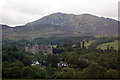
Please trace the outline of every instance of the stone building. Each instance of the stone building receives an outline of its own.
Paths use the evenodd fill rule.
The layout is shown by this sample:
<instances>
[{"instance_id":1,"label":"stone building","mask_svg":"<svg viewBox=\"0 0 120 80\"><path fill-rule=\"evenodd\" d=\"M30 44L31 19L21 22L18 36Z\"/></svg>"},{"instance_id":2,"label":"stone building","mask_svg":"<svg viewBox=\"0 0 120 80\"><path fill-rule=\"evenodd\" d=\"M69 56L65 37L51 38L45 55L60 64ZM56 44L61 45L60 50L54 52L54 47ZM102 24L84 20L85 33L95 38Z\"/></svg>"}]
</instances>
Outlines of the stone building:
<instances>
[{"instance_id":1,"label":"stone building","mask_svg":"<svg viewBox=\"0 0 120 80\"><path fill-rule=\"evenodd\" d=\"M29 44L27 44L26 48L25 46L25 51L28 52L33 52L31 53L35 54L39 53L40 50L43 51L44 54L52 54L53 52L53 50L52 45L48 44L50 45L40 45L40 46L36 44L37 45L32 46Z\"/></svg>"}]
</instances>

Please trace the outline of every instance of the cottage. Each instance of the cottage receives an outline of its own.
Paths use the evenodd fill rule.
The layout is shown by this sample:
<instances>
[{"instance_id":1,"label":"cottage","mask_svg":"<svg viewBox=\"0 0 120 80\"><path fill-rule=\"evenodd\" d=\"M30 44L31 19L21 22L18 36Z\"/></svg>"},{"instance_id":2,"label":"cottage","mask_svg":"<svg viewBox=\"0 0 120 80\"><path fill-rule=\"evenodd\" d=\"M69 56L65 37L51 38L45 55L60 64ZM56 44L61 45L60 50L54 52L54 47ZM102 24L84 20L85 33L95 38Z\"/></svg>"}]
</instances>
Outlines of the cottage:
<instances>
[{"instance_id":1,"label":"cottage","mask_svg":"<svg viewBox=\"0 0 120 80\"><path fill-rule=\"evenodd\" d=\"M32 61L31 67L32 66L41 64L37 61Z\"/></svg>"},{"instance_id":2,"label":"cottage","mask_svg":"<svg viewBox=\"0 0 120 80\"><path fill-rule=\"evenodd\" d=\"M57 67L67 67L68 66L67 62L60 61L57 65L59 66Z\"/></svg>"}]
</instances>

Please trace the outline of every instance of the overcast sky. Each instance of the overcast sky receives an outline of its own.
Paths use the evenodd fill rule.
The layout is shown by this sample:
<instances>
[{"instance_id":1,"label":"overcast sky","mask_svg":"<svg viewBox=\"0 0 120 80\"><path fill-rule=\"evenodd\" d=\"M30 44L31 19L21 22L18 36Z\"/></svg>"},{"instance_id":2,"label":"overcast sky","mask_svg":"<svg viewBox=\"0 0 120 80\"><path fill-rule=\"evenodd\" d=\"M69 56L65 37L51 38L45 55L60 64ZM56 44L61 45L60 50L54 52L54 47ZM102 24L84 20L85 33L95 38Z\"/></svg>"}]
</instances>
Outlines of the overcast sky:
<instances>
[{"instance_id":1,"label":"overcast sky","mask_svg":"<svg viewBox=\"0 0 120 80\"><path fill-rule=\"evenodd\" d=\"M120 1L120 0L0 0L0 24L6 24L12 26L19 25L23 25L29 22L34 21L41 18L41 17L54 13L59 12L71 14L82 14L87 13L102 17L107 17L112 18L117 20L118 16L118 1Z\"/></svg>"}]
</instances>

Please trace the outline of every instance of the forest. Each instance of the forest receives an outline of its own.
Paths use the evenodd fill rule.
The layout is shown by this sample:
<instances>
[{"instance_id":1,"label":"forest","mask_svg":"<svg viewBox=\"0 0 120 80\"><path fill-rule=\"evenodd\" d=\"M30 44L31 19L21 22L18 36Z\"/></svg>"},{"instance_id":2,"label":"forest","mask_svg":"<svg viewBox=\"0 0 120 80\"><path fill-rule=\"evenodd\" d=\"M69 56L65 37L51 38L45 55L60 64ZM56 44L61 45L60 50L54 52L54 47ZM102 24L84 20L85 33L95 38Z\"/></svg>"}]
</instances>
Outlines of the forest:
<instances>
[{"instance_id":1,"label":"forest","mask_svg":"<svg viewBox=\"0 0 120 80\"><path fill-rule=\"evenodd\" d=\"M118 69L120 66L118 65L120 61L119 58L120 60L119 52L120 54L120 49L116 50L115 51L114 46L107 46L107 49L104 50L99 48L100 49L95 48L99 45L105 43L112 42L116 40L118 40L118 38L114 37L100 37L86 36L82 37L55 37L41 38L37 38L33 40L29 41L30 40L20 40L16 41L5 39L7 40L3 40L2 49L2 75L3 79L19 79L17 78L24 79L89 79L115 79L120 78ZM39 52L40 53L34 54L30 52L25 52L25 47L28 43L32 45L33 45L37 43L38 45L43 44L43 45L47 44L56 45L56 47L53 47L53 54L44 55L41 49ZM61 61L65 62L69 65L67 66L58 66L58 63ZM32 61L38 61L40 64L32 66ZM85 45L85 44L91 42L89 41L94 40L94 42L89 45L87 49Z\"/></svg>"}]
</instances>

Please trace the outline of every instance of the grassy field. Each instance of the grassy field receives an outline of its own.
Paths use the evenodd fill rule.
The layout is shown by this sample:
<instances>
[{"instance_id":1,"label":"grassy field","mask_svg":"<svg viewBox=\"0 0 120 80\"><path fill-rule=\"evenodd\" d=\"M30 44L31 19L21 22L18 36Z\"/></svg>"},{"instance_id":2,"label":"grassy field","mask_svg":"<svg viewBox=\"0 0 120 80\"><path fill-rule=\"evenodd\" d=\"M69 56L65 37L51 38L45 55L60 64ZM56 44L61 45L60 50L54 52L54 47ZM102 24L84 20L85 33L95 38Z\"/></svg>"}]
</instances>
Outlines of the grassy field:
<instances>
[{"instance_id":1,"label":"grassy field","mask_svg":"<svg viewBox=\"0 0 120 80\"><path fill-rule=\"evenodd\" d=\"M57 48L57 45L52 45L53 48Z\"/></svg>"},{"instance_id":2,"label":"grassy field","mask_svg":"<svg viewBox=\"0 0 120 80\"><path fill-rule=\"evenodd\" d=\"M91 40L87 43L86 41L85 44L86 49L87 48L96 40Z\"/></svg>"},{"instance_id":3,"label":"grassy field","mask_svg":"<svg viewBox=\"0 0 120 80\"><path fill-rule=\"evenodd\" d=\"M97 35L93 36L97 38L103 37L104 36Z\"/></svg>"},{"instance_id":4,"label":"grassy field","mask_svg":"<svg viewBox=\"0 0 120 80\"><path fill-rule=\"evenodd\" d=\"M114 49L117 50L118 50L118 41L113 41L115 42L106 43L102 44L97 47L97 50L99 48L104 50L107 49L107 45L112 46L114 46Z\"/></svg>"},{"instance_id":5,"label":"grassy field","mask_svg":"<svg viewBox=\"0 0 120 80\"><path fill-rule=\"evenodd\" d=\"M96 40L91 40L87 43L85 40L85 47L87 48ZM75 44L71 46L73 47L77 46L75 45ZM81 43L82 45L82 42Z\"/></svg>"}]
</instances>

